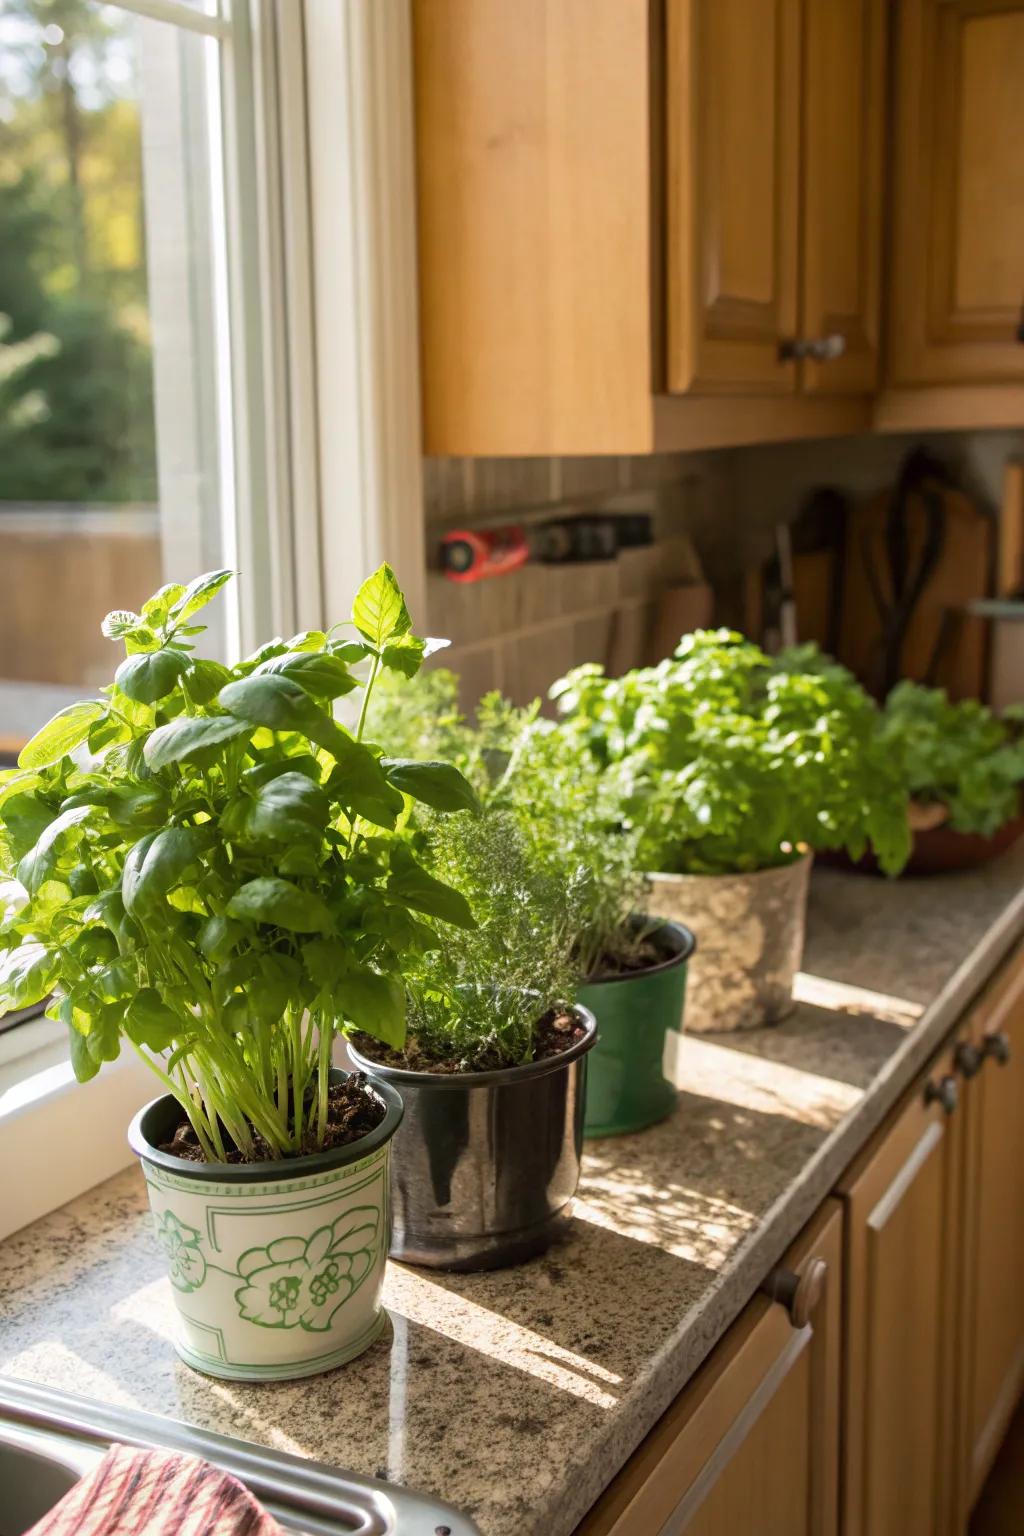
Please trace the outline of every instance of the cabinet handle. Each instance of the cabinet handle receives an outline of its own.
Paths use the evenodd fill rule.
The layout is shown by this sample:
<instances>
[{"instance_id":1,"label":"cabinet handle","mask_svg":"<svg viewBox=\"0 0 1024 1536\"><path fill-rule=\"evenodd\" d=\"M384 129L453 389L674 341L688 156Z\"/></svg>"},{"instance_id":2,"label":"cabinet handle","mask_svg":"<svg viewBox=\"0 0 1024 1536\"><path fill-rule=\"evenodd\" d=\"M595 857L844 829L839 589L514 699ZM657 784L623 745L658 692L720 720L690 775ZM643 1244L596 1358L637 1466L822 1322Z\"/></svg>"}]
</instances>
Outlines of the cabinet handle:
<instances>
[{"instance_id":1,"label":"cabinet handle","mask_svg":"<svg viewBox=\"0 0 1024 1536\"><path fill-rule=\"evenodd\" d=\"M937 1081L933 1079L928 1081L925 1087L924 1094L925 1103L938 1102L947 1115L952 1114L957 1107L959 1099L958 1085L954 1076L946 1074Z\"/></svg>"},{"instance_id":2,"label":"cabinet handle","mask_svg":"<svg viewBox=\"0 0 1024 1536\"><path fill-rule=\"evenodd\" d=\"M962 1041L957 1045L954 1057L955 1066L964 1080L973 1078L980 1070L984 1063L985 1055L982 1049L968 1041Z\"/></svg>"},{"instance_id":3,"label":"cabinet handle","mask_svg":"<svg viewBox=\"0 0 1024 1536\"><path fill-rule=\"evenodd\" d=\"M819 362L825 362L837 359L846 352L846 337L840 333L832 333L821 337L809 338L798 337L784 340L780 344L779 351L780 361L809 359Z\"/></svg>"},{"instance_id":4,"label":"cabinet handle","mask_svg":"<svg viewBox=\"0 0 1024 1536\"><path fill-rule=\"evenodd\" d=\"M1011 1048L1009 1036L1003 1031L997 1031L985 1036L982 1051L984 1059L992 1058L1001 1066L1007 1065L1011 1057Z\"/></svg>"},{"instance_id":5,"label":"cabinet handle","mask_svg":"<svg viewBox=\"0 0 1024 1536\"><path fill-rule=\"evenodd\" d=\"M800 1330L806 1326L824 1291L828 1270L826 1261L818 1257L812 1257L803 1264L798 1273L781 1266L772 1270L760 1289L771 1300L784 1306L794 1327Z\"/></svg>"}]
</instances>

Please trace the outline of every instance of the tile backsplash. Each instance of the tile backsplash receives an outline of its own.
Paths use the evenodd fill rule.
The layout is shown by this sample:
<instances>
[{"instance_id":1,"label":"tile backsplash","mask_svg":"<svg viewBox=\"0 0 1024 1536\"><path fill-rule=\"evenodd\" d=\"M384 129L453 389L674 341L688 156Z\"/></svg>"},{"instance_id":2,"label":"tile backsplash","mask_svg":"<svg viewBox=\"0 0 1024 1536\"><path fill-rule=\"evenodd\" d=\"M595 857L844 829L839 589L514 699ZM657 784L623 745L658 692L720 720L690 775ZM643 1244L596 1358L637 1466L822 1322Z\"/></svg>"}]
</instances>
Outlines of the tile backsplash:
<instances>
[{"instance_id":1,"label":"tile backsplash","mask_svg":"<svg viewBox=\"0 0 1024 1536\"><path fill-rule=\"evenodd\" d=\"M659 606L668 590L695 580L694 554L714 596L713 621L742 627L744 569L772 551L776 524L792 519L815 486L833 485L857 501L894 483L905 453L922 440L955 467L972 497L996 512L1005 460L1024 455L1024 432L979 432L902 436L869 436L694 453L625 457L424 460L428 570L428 630L454 642L439 660L461 674L466 707L489 688L499 688L519 703L545 694L551 682L571 666L589 660L603 661L613 673L653 659ZM570 565L528 565L512 573L463 586L440 575L438 553L441 536L449 529L535 520L584 510L645 511L653 515L655 543L647 548L620 551L617 561Z\"/></svg>"},{"instance_id":2,"label":"tile backsplash","mask_svg":"<svg viewBox=\"0 0 1024 1536\"><path fill-rule=\"evenodd\" d=\"M659 599L668 589L720 574L724 559L721 508L728 505L725 456L711 453L624 458L459 460L434 458L424 461L429 572L427 606L430 632L451 638L452 646L439 660L461 673L464 705L495 687L520 704L545 694L552 681L580 661L599 660L615 672L652 660ZM616 560L558 565L527 564L519 570L473 583L454 583L440 574L438 554L442 534L454 528L538 520L585 510L651 513L655 540L651 546L621 550Z\"/></svg>"}]
</instances>

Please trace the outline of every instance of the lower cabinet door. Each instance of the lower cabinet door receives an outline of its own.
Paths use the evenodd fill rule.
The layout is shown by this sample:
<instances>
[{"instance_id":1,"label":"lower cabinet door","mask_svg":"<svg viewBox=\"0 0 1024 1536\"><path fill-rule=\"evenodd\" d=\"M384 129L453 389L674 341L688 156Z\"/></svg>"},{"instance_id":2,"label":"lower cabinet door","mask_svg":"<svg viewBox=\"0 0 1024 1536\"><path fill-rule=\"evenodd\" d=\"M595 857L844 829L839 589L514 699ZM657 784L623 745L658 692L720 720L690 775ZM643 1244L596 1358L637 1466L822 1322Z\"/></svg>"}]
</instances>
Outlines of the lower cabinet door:
<instances>
[{"instance_id":1,"label":"lower cabinet door","mask_svg":"<svg viewBox=\"0 0 1024 1536\"><path fill-rule=\"evenodd\" d=\"M964 1420L967 1504L972 1506L990 1469L1024 1386L1024 954L1017 954L984 995L972 1015L971 1043L981 1054L981 1065L969 1082L966 1129L964 1262L964 1335L967 1347L961 1405Z\"/></svg>"},{"instance_id":2,"label":"lower cabinet door","mask_svg":"<svg viewBox=\"0 0 1024 1536\"><path fill-rule=\"evenodd\" d=\"M942 1059L860 1157L838 1187L847 1204L846 1314L845 1318L843 1536L945 1536L956 1528L955 1388L959 1169L962 1086L955 1077L951 1053Z\"/></svg>"},{"instance_id":3,"label":"lower cabinet door","mask_svg":"<svg viewBox=\"0 0 1024 1536\"><path fill-rule=\"evenodd\" d=\"M578 1529L577 1536L798 1536L834 1536L837 1530L842 1258L842 1210L837 1201L828 1201L770 1278L771 1294L755 1298Z\"/></svg>"}]
</instances>

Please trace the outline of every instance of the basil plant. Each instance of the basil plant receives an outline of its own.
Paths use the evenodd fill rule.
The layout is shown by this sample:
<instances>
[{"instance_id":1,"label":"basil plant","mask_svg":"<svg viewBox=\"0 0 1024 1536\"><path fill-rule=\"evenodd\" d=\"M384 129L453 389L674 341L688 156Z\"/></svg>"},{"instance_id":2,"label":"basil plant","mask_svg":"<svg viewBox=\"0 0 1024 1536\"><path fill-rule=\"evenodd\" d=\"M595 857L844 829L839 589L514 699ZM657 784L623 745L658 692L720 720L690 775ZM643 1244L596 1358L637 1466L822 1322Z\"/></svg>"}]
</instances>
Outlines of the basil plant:
<instances>
[{"instance_id":1,"label":"basil plant","mask_svg":"<svg viewBox=\"0 0 1024 1536\"><path fill-rule=\"evenodd\" d=\"M48 1013L68 1025L75 1075L87 1081L128 1042L180 1104L209 1160L224 1160L230 1142L246 1159L313 1151L325 1138L332 1043L338 1030L353 1025L400 1049L406 1036L404 971L413 957L438 943L437 921L471 929L475 922L464 897L423 869L397 831L412 798L445 813L476 809L474 791L449 764L398 759L363 738L368 700L382 668L412 678L432 643L416 638L395 576L386 564L364 583L353 604L351 625L274 640L232 668L194 654L195 616L232 578L227 570L163 588L136 613L115 611L103 622L104 635L123 643L127 655L100 696L62 710L30 741L0 787L0 1009L22 1008L53 994ZM351 731L333 717L333 701L351 693L356 727Z\"/></svg>"}]
</instances>

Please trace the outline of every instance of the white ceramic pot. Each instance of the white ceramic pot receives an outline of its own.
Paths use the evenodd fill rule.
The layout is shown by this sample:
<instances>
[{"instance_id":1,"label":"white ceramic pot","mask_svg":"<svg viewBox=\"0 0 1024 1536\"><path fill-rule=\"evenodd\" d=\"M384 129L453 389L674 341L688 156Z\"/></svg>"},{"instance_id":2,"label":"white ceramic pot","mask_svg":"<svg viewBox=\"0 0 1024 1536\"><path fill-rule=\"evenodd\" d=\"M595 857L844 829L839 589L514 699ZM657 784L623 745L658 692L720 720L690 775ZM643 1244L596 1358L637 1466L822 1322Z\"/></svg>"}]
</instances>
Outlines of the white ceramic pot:
<instances>
[{"instance_id":1,"label":"white ceramic pot","mask_svg":"<svg viewBox=\"0 0 1024 1536\"><path fill-rule=\"evenodd\" d=\"M808 885L813 855L807 854L791 864L747 874L707 875L650 874L651 893L645 904L648 912L687 924L697 937L697 950L689 965L686 1011L686 1031L702 1033L742 1030L776 1023L791 1012L793 980L802 960Z\"/></svg>"},{"instance_id":2,"label":"white ceramic pot","mask_svg":"<svg viewBox=\"0 0 1024 1536\"><path fill-rule=\"evenodd\" d=\"M178 1315L176 1349L188 1365L218 1378L263 1381L291 1379L330 1370L360 1355L379 1335L387 1318L379 1301L390 1237L389 1174L390 1142L402 1118L402 1099L389 1084L371 1085L388 1106L385 1118L369 1135L356 1142L311 1156L260 1164L194 1163L161 1151L182 1116L171 1095L152 1101L132 1122L128 1137L145 1173L157 1238L164 1250Z\"/></svg>"}]
</instances>

